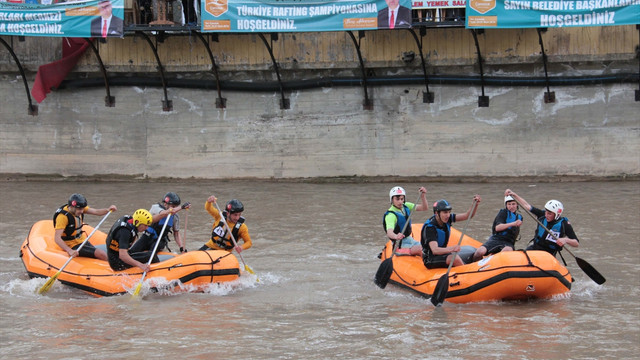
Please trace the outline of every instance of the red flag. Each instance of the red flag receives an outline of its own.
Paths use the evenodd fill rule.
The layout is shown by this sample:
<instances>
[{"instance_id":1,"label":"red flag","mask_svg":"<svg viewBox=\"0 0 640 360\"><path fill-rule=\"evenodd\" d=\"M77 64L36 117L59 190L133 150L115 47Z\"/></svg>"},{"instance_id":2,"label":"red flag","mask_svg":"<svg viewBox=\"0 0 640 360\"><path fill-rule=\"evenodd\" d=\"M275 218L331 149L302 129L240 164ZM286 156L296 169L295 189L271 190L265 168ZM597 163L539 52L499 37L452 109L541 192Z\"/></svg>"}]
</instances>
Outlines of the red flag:
<instances>
[{"instance_id":1,"label":"red flag","mask_svg":"<svg viewBox=\"0 0 640 360\"><path fill-rule=\"evenodd\" d=\"M66 77L69 72L73 69L89 45L83 38L63 38L62 55L62 59L55 61L51 63L39 66L31 92L32 95L37 102L41 103L52 88L56 88Z\"/></svg>"}]
</instances>

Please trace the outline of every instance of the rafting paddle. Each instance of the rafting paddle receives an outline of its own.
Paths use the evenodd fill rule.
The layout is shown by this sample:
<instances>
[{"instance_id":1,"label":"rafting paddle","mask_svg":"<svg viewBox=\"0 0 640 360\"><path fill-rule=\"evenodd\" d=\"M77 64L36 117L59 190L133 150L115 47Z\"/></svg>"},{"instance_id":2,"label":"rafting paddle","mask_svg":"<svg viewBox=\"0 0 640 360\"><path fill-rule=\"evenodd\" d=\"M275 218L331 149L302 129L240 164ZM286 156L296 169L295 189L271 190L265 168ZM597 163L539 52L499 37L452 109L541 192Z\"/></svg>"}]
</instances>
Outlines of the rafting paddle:
<instances>
[{"instance_id":1,"label":"rafting paddle","mask_svg":"<svg viewBox=\"0 0 640 360\"><path fill-rule=\"evenodd\" d=\"M393 272L393 264L392 259L395 253L396 247L402 240L396 240L393 245L392 249L392 253L390 257L381 262L380 266L375 275L374 280L375 284L381 288L384 289L388 283ZM410 223L410 219L415 211L415 206L413 211L411 211L402 229L401 233L404 233L407 227ZM418 198L415 203L416 205L420 201L421 193L419 193Z\"/></svg>"},{"instance_id":2,"label":"rafting paddle","mask_svg":"<svg viewBox=\"0 0 640 360\"><path fill-rule=\"evenodd\" d=\"M213 202L221 216L221 220L229 233L231 239L234 245L234 248L238 246L234 236L225 218L216 201ZM237 252L243 264L246 271L253 275L256 275L254 271L246 264L240 252ZM259 282L259 278L256 277L256 281Z\"/></svg>"},{"instance_id":3,"label":"rafting paddle","mask_svg":"<svg viewBox=\"0 0 640 360\"><path fill-rule=\"evenodd\" d=\"M163 236L168 223L169 223L170 219L173 214L169 213L166 218L165 222L157 239L150 257L146 265L150 265L155 255L160 242ZM136 298L139 294L145 277L146 277L147 271L144 271L140 281L137 286L132 296Z\"/></svg>"},{"instance_id":4,"label":"rafting paddle","mask_svg":"<svg viewBox=\"0 0 640 360\"><path fill-rule=\"evenodd\" d=\"M181 254L183 249L186 253L187 252L186 241L187 235L188 215L189 211L188 211L191 205L188 201L187 203L186 203L182 205L182 209L186 209L187 211L185 214L185 221L184 232L182 240L183 245L181 249L179 249L179 250Z\"/></svg>"},{"instance_id":5,"label":"rafting paddle","mask_svg":"<svg viewBox=\"0 0 640 360\"><path fill-rule=\"evenodd\" d=\"M600 285L604 283L606 280L597 270L586 261L580 258L575 256L566 246L562 246L562 250L566 250L570 255L574 257L578 265L593 281ZM558 237L539 221L533 213L528 209L526 209L514 196L514 199L518 204L522 208L549 234L557 241Z\"/></svg>"},{"instance_id":6,"label":"rafting paddle","mask_svg":"<svg viewBox=\"0 0 640 360\"><path fill-rule=\"evenodd\" d=\"M442 304L445 300L449 285L449 274L458 252L453 252L447 271L444 275L441 276L437 283L433 293L431 297L431 301L434 306L438 306ZM475 208L477 205L477 200L474 199L472 206L472 210L469 214L469 216L461 233L460 238L457 245L460 246L462 241L468 225L472 217L475 212Z\"/></svg>"},{"instance_id":7,"label":"rafting paddle","mask_svg":"<svg viewBox=\"0 0 640 360\"><path fill-rule=\"evenodd\" d=\"M38 290L38 294L43 294L50 290L50 289L65 267L69 264L73 257L69 257L69 258L65 263L59 270L59 271L46 281L44 285ZM113 210L109 210L89 235L81 244L81 245L75 250L79 252L83 246L84 246L110 214Z\"/></svg>"}]
</instances>

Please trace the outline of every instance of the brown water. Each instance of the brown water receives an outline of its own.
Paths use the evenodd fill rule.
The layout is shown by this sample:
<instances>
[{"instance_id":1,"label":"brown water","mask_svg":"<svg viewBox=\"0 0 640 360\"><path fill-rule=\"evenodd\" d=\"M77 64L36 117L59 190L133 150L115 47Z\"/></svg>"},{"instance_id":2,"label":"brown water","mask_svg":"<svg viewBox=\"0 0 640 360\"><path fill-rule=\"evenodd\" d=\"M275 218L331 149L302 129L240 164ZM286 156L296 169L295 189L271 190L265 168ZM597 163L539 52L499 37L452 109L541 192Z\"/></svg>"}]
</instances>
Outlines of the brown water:
<instances>
[{"instance_id":1,"label":"brown water","mask_svg":"<svg viewBox=\"0 0 640 360\"><path fill-rule=\"evenodd\" d=\"M418 185L426 185L429 203L443 197L452 202L455 212L464 212L470 206L474 192L484 196L477 216L470 222L468 232L480 241L490 234L491 223L501 205L504 188L509 187L540 208L551 197L560 200L582 243L573 253L586 260L608 279L601 287L588 278L569 255L564 256L576 281L569 296L549 301L432 306L429 300L391 285L382 291L371 280L380 263L376 257L386 240L381 227L382 214L388 206L388 190L395 184L321 184L253 182L135 183L2 182L0 216L0 358L42 359L133 358L178 357L184 359L323 359L341 356L355 359L378 358L445 359L615 359L636 358L640 350L640 224L640 182L442 184L401 184L409 191L408 200L415 201ZM34 293L46 280L28 278L17 253L30 227L36 220L50 219L54 210L74 192L82 192L93 207L118 206L117 217L157 202L166 191L177 191L182 198L195 204L188 216L187 243L191 251L202 245L210 232L211 219L204 209L204 200L213 192L223 201L236 197L243 201L254 248L242 253L246 262L257 274L259 281L247 274L232 284L211 287L205 294L145 294L143 301L132 301L130 296L96 298L58 283L44 297ZM518 248L523 248L534 232L534 222L526 215ZM94 226L101 218L87 215L85 220ZM428 214L417 213L413 220L422 223ZM117 219L114 215L102 226L106 227Z\"/></svg>"}]
</instances>

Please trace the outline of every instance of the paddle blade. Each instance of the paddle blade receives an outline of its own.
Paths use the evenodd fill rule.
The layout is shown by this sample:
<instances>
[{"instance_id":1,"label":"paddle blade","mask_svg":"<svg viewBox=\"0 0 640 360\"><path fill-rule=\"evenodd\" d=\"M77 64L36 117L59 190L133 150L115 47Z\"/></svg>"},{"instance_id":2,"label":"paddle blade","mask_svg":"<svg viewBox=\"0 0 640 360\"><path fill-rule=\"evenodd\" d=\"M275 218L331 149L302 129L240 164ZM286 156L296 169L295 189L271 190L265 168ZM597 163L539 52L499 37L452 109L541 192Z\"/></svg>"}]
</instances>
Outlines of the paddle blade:
<instances>
[{"instance_id":1,"label":"paddle blade","mask_svg":"<svg viewBox=\"0 0 640 360\"><path fill-rule=\"evenodd\" d=\"M575 259L580 268L595 282L600 285L602 285L606 280L597 270L586 261L578 257L575 257Z\"/></svg>"},{"instance_id":2,"label":"paddle blade","mask_svg":"<svg viewBox=\"0 0 640 360\"><path fill-rule=\"evenodd\" d=\"M45 282L45 284L38 290L38 294L43 294L50 290L50 289L59 275L60 273L60 271L59 271Z\"/></svg>"},{"instance_id":3,"label":"paddle blade","mask_svg":"<svg viewBox=\"0 0 640 360\"><path fill-rule=\"evenodd\" d=\"M142 280L137 286L132 296L134 297L138 297L140 293L142 285Z\"/></svg>"},{"instance_id":4,"label":"paddle blade","mask_svg":"<svg viewBox=\"0 0 640 360\"><path fill-rule=\"evenodd\" d=\"M245 264L245 271L246 271L253 275L256 275L255 273L249 266ZM256 282L259 282L259 280L256 276Z\"/></svg>"},{"instance_id":5,"label":"paddle blade","mask_svg":"<svg viewBox=\"0 0 640 360\"><path fill-rule=\"evenodd\" d=\"M383 289L385 288L389 281L393 271L393 265L392 258L390 257L382 261L375 275L374 281L376 285Z\"/></svg>"},{"instance_id":6,"label":"paddle blade","mask_svg":"<svg viewBox=\"0 0 640 360\"><path fill-rule=\"evenodd\" d=\"M245 264L245 270L249 272L250 274L255 275L255 273L249 266Z\"/></svg>"},{"instance_id":7,"label":"paddle blade","mask_svg":"<svg viewBox=\"0 0 640 360\"><path fill-rule=\"evenodd\" d=\"M433 293L431 297L431 301L434 306L438 306L442 304L445 300L449 285L449 278L448 272L441 276L437 283Z\"/></svg>"}]
</instances>

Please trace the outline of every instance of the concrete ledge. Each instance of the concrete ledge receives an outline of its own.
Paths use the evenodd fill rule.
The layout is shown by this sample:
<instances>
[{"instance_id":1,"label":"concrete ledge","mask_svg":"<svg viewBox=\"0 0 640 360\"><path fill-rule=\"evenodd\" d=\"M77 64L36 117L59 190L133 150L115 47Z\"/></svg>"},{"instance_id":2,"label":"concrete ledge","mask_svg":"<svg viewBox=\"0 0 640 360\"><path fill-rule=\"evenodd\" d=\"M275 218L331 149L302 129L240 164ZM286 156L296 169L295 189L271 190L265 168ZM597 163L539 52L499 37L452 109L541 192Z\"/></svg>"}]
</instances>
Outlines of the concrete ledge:
<instances>
[{"instance_id":1,"label":"concrete ledge","mask_svg":"<svg viewBox=\"0 0 640 360\"><path fill-rule=\"evenodd\" d=\"M632 175L610 176L605 177L593 176L533 176L511 177L481 177L477 176L467 177L392 177L385 176L377 177L360 176L340 177L290 178L285 179L265 178L239 178L215 179L219 182L255 182L278 183L315 183L319 184L346 183L462 183L561 183L607 181L640 181L640 174ZM153 178L122 176L115 175L107 176L75 176L67 177L60 175L32 174L0 174L0 182L36 182L40 181L53 182L128 182L151 183L179 182L183 184L211 183L211 179L196 178L169 178L165 177Z\"/></svg>"}]
</instances>

